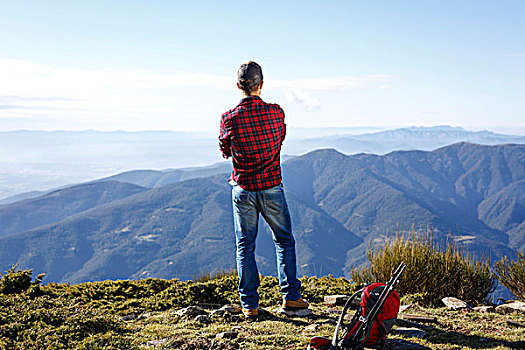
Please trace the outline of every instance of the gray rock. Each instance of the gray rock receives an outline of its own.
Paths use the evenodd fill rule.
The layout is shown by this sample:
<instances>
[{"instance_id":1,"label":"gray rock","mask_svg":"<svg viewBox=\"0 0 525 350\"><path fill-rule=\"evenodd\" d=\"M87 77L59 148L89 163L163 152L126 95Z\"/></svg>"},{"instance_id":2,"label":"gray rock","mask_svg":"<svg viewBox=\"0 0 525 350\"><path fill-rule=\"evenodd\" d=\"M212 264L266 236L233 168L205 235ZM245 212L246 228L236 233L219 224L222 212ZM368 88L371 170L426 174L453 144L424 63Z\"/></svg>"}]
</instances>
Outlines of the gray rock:
<instances>
[{"instance_id":1,"label":"gray rock","mask_svg":"<svg viewBox=\"0 0 525 350\"><path fill-rule=\"evenodd\" d=\"M207 314L205 310L202 308L198 306L188 306L188 307L178 310L175 313L180 316L190 316L205 315Z\"/></svg>"},{"instance_id":2,"label":"gray rock","mask_svg":"<svg viewBox=\"0 0 525 350\"><path fill-rule=\"evenodd\" d=\"M152 313L150 312L145 312L147 313L143 313L137 317L137 320L140 320L148 318L152 316Z\"/></svg>"},{"instance_id":3,"label":"gray rock","mask_svg":"<svg viewBox=\"0 0 525 350\"><path fill-rule=\"evenodd\" d=\"M446 306L449 309L456 310L467 309L471 309L471 307L465 302L457 298L453 297L446 297L442 299L442 301Z\"/></svg>"},{"instance_id":4,"label":"gray rock","mask_svg":"<svg viewBox=\"0 0 525 350\"><path fill-rule=\"evenodd\" d=\"M344 305L349 298L349 296L345 295L330 295L324 297L324 304L329 305L337 305L341 306Z\"/></svg>"},{"instance_id":5,"label":"gray rock","mask_svg":"<svg viewBox=\"0 0 525 350\"><path fill-rule=\"evenodd\" d=\"M412 328L414 327L409 328L405 327L397 327L393 329L393 333L402 334L411 337L421 338L421 339L426 337L427 333L417 328Z\"/></svg>"},{"instance_id":6,"label":"gray rock","mask_svg":"<svg viewBox=\"0 0 525 350\"><path fill-rule=\"evenodd\" d=\"M207 315L199 315L195 317L194 320L203 323L210 323L211 321L209 316Z\"/></svg>"},{"instance_id":7,"label":"gray rock","mask_svg":"<svg viewBox=\"0 0 525 350\"><path fill-rule=\"evenodd\" d=\"M311 324L307 326L303 329L303 333L312 332L313 332L317 331L318 327L318 325L316 324Z\"/></svg>"},{"instance_id":8,"label":"gray rock","mask_svg":"<svg viewBox=\"0 0 525 350\"><path fill-rule=\"evenodd\" d=\"M161 346L166 344L171 340L167 338L164 339L149 341L145 344L148 346Z\"/></svg>"},{"instance_id":9,"label":"gray rock","mask_svg":"<svg viewBox=\"0 0 525 350\"><path fill-rule=\"evenodd\" d=\"M226 332L218 333L216 336L217 339L233 339L237 338L238 334L238 332L232 331L228 331Z\"/></svg>"},{"instance_id":10,"label":"gray rock","mask_svg":"<svg viewBox=\"0 0 525 350\"><path fill-rule=\"evenodd\" d=\"M224 310L222 311L228 312L232 314L238 314L242 312L241 308L235 305L229 304L223 306L218 310Z\"/></svg>"},{"instance_id":11,"label":"gray rock","mask_svg":"<svg viewBox=\"0 0 525 350\"><path fill-rule=\"evenodd\" d=\"M133 314L129 315L126 315L121 317L120 320L123 321L129 321L137 319L137 316Z\"/></svg>"},{"instance_id":12,"label":"gray rock","mask_svg":"<svg viewBox=\"0 0 525 350\"><path fill-rule=\"evenodd\" d=\"M473 310L482 313L490 313L495 312L495 307L493 306L477 306L479 307L474 307Z\"/></svg>"},{"instance_id":13,"label":"gray rock","mask_svg":"<svg viewBox=\"0 0 525 350\"><path fill-rule=\"evenodd\" d=\"M211 311L210 316L222 316L227 313L226 312L226 311L222 309L219 309Z\"/></svg>"},{"instance_id":14,"label":"gray rock","mask_svg":"<svg viewBox=\"0 0 525 350\"><path fill-rule=\"evenodd\" d=\"M413 308L414 305L413 304L409 304L407 305L401 305L399 309L399 313L401 313L408 309Z\"/></svg>"},{"instance_id":15,"label":"gray rock","mask_svg":"<svg viewBox=\"0 0 525 350\"><path fill-rule=\"evenodd\" d=\"M290 317L306 317L314 314L313 313L312 310L308 309L289 310L285 310L282 308L278 308L274 310L272 310L276 313Z\"/></svg>"},{"instance_id":16,"label":"gray rock","mask_svg":"<svg viewBox=\"0 0 525 350\"><path fill-rule=\"evenodd\" d=\"M525 302L518 301L515 301L508 303L497 306L495 309L496 312L501 314L518 313L525 314Z\"/></svg>"}]
</instances>

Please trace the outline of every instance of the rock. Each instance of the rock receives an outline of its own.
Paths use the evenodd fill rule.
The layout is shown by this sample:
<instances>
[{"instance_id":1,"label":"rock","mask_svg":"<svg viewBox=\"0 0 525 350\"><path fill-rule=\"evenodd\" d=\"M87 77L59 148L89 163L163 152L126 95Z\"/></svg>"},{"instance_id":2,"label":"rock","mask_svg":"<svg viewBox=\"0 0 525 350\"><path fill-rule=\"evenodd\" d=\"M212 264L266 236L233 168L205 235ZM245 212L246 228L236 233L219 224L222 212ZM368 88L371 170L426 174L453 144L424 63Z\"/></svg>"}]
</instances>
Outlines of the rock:
<instances>
[{"instance_id":1,"label":"rock","mask_svg":"<svg viewBox=\"0 0 525 350\"><path fill-rule=\"evenodd\" d=\"M166 344L171 340L167 338L166 338L164 339L149 341L145 344L148 346L152 346L156 347L157 346L161 346Z\"/></svg>"},{"instance_id":2,"label":"rock","mask_svg":"<svg viewBox=\"0 0 525 350\"><path fill-rule=\"evenodd\" d=\"M338 305L340 306L344 305L349 298L349 296L345 295L330 295L324 297L324 304L326 305L330 305L334 306Z\"/></svg>"},{"instance_id":3,"label":"rock","mask_svg":"<svg viewBox=\"0 0 525 350\"><path fill-rule=\"evenodd\" d=\"M218 333L216 336L217 339L233 339L237 338L238 334L238 332L232 331L228 331L226 332Z\"/></svg>"},{"instance_id":4,"label":"rock","mask_svg":"<svg viewBox=\"0 0 525 350\"><path fill-rule=\"evenodd\" d=\"M525 314L525 302L518 301L514 301L509 303L503 304L496 307L495 310L498 313L503 314L514 313L518 313Z\"/></svg>"},{"instance_id":5,"label":"rock","mask_svg":"<svg viewBox=\"0 0 525 350\"><path fill-rule=\"evenodd\" d=\"M401 305L399 309L399 313L401 313L408 309L413 308L414 305L413 304L409 304L407 305Z\"/></svg>"},{"instance_id":6,"label":"rock","mask_svg":"<svg viewBox=\"0 0 525 350\"><path fill-rule=\"evenodd\" d=\"M406 314L404 315L403 316L403 320L404 319L415 322L428 323L437 323L437 318L433 316L429 316L413 315Z\"/></svg>"},{"instance_id":7,"label":"rock","mask_svg":"<svg viewBox=\"0 0 525 350\"><path fill-rule=\"evenodd\" d=\"M199 315L195 317L194 320L203 323L210 323L211 321L209 316L207 315Z\"/></svg>"},{"instance_id":8,"label":"rock","mask_svg":"<svg viewBox=\"0 0 525 350\"><path fill-rule=\"evenodd\" d=\"M340 314L342 310L338 309L327 309L326 311L332 314Z\"/></svg>"},{"instance_id":9,"label":"rock","mask_svg":"<svg viewBox=\"0 0 525 350\"><path fill-rule=\"evenodd\" d=\"M202 307L200 308L211 310L215 309L219 309L221 306L220 304L208 303L198 303L197 306Z\"/></svg>"},{"instance_id":10,"label":"rock","mask_svg":"<svg viewBox=\"0 0 525 350\"><path fill-rule=\"evenodd\" d=\"M222 309L219 309L211 311L210 316L222 316L227 313L226 312L226 311Z\"/></svg>"},{"instance_id":11,"label":"rock","mask_svg":"<svg viewBox=\"0 0 525 350\"><path fill-rule=\"evenodd\" d=\"M223 306L218 310L224 310L222 311L228 312L232 314L238 314L242 312L242 309L239 307L235 305L229 304L227 304Z\"/></svg>"},{"instance_id":12,"label":"rock","mask_svg":"<svg viewBox=\"0 0 525 350\"><path fill-rule=\"evenodd\" d=\"M121 317L120 320L123 321L129 321L137 319L137 316L133 314L129 314L131 315L126 315Z\"/></svg>"},{"instance_id":13,"label":"rock","mask_svg":"<svg viewBox=\"0 0 525 350\"><path fill-rule=\"evenodd\" d=\"M430 348L419 344L410 342L400 339L387 339L385 349L402 350L430 350Z\"/></svg>"},{"instance_id":14,"label":"rock","mask_svg":"<svg viewBox=\"0 0 525 350\"><path fill-rule=\"evenodd\" d=\"M482 313L490 313L495 312L495 310L494 306L477 306L479 307L474 307L473 310Z\"/></svg>"},{"instance_id":15,"label":"rock","mask_svg":"<svg viewBox=\"0 0 525 350\"><path fill-rule=\"evenodd\" d=\"M190 316L205 315L207 314L205 310L202 308L198 306L188 306L188 307L181 309L175 312L177 315L182 316Z\"/></svg>"},{"instance_id":16,"label":"rock","mask_svg":"<svg viewBox=\"0 0 525 350\"><path fill-rule=\"evenodd\" d=\"M401 334L411 337L421 338L421 339L426 337L427 333L417 328L396 327L393 330L394 333Z\"/></svg>"},{"instance_id":17,"label":"rock","mask_svg":"<svg viewBox=\"0 0 525 350\"><path fill-rule=\"evenodd\" d=\"M148 318L152 316L152 313L150 312L145 312L147 313L143 313L137 317L137 320L140 320Z\"/></svg>"},{"instance_id":18,"label":"rock","mask_svg":"<svg viewBox=\"0 0 525 350\"><path fill-rule=\"evenodd\" d=\"M316 324L312 324L308 326L307 326L303 329L303 333L309 332L313 332L317 331L318 325Z\"/></svg>"},{"instance_id":19,"label":"rock","mask_svg":"<svg viewBox=\"0 0 525 350\"><path fill-rule=\"evenodd\" d=\"M290 317L305 317L309 316L313 314L312 310L308 309L288 310L289 311L282 309L284 308L278 308L273 310L273 312Z\"/></svg>"},{"instance_id":20,"label":"rock","mask_svg":"<svg viewBox=\"0 0 525 350\"><path fill-rule=\"evenodd\" d=\"M454 297L446 297L442 299L442 301L446 306L449 309L456 310L467 309L471 309L471 307L465 302L461 300Z\"/></svg>"},{"instance_id":21,"label":"rock","mask_svg":"<svg viewBox=\"0 0 525 350\"><path fill-rule=\"evenodd\" d=\"M342 318L346 321L351 322L353 318L355 315L355 313L351 312L353 313L349 313L345 314L344 318Z\"/></svg>"},{"instance_id":22,"label":"rock","mask_svg":"<svg viewBox=\"0 0 525 350\"><path fill-rule=\"evenodd\" d=\"M506 320L507 324L512 326L525 328L525 323L523 323L511 320Z\"/></svg>"}]
</instances>

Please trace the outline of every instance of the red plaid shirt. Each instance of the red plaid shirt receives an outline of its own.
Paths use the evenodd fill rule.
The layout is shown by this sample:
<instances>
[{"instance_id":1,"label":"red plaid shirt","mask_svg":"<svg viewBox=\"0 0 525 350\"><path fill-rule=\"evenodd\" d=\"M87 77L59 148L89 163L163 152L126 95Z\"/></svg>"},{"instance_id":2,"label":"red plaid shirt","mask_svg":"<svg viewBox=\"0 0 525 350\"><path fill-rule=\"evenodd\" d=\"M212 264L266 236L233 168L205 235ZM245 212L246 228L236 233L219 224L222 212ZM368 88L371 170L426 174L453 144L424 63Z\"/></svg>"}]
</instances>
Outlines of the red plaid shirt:
<instances>
[{"instance_id":1,"label":"red plaid shirt","mask_svg":"<svg viewBox=\"0 0 525 350\"><path fill-rule=\"evenodd\" d=\"M237 107L223 114L221 118L219 142L220 148L224 158L232 157L233 171L230 179L233 180L243 188L249 191L259 191L271 188L280 184L282 180L281 176L280 157L281 146L286 134L286 127L284 121L284 112L279 105L265 103L259 96L251 96L242 99Z\"/></svg>"}]
</instances>

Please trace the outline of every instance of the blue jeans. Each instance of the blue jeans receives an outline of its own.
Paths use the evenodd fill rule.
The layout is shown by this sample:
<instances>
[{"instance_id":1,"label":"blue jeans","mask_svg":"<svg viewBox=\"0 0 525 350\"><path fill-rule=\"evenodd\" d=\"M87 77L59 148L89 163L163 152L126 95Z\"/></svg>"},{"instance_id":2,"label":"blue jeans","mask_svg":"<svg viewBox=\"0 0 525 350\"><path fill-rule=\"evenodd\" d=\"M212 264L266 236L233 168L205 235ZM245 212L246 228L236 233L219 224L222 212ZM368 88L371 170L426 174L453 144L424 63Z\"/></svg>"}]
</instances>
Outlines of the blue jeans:
<instances>
[{"instance_id":1,"label":"blue jeans","mask_svg":"<svg viewBox=\"0 0 525 350\"><path fill-rule=\"evenodd\" d=\"M259 304L259 296L257 290L260 284L259 275L255 259L255 245L258 228L259 213L261 214L272 230L276 251L279 281L283 298L287 300L296 300L300 298L300 282L296 276L296 264L295 241L292 233L290 216L283 189L281 185L266 190L254 192L245 190L236 184L232 190L232 196L234 223L237 249L236 259L239 278L239 290L242 307L246 309L257 309Z\"/></svg>"}]
</instances>

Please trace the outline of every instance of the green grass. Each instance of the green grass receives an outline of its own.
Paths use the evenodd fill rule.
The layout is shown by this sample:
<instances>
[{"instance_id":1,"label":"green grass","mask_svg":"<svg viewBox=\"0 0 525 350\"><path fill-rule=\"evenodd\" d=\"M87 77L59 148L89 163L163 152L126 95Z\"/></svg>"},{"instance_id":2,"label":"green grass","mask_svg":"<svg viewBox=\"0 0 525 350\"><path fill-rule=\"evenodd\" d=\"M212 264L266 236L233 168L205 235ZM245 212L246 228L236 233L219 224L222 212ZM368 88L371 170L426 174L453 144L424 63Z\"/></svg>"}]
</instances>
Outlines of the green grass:
<instances>
[{"instance_id":1,"label":"green grass","mask_svg":"<svg viewBox=\"0 0 525 350\"><path fill-rule=\"evenodd\" d=\"M205 302L237 303L236 276L226 276L202 282L150 279L135 281L106 281L74 285L62 284L39 285L38 281L31 282L31 271L17 271L13 269L2 276L10 283L9 293L0 293L0 350L87 349L122 349L141 350L178 349L305 349L310 338L316 335L331 337L341 308L325 307L321 302L325 294L351 294L357 286L344 278L335 278L331 276L302 278L303 295L311 300L315 315L309 318L293 319L281 316L272 312L281 302L277 279L273 277L263 277L261 283L262 304L267 311L258 322L247 322L242 315L226 314L222 316L213 315L209 324L200 323L189 317L176 315L175 311L185 306ZM435 315L439 322L431 329L427 329L426 339L409 338L393 333L389 338L400 339L425 345L433 349L516 349L525 347L525 328L515 328L506 324L507 319L525 322L525 315L506 315L455 312L440 308L428 308L416 305L407 312L422 315ZM238 332L236 339L218 339L216 334L232 330ZM418 296L404 296L404 302L419 300ZM312 324L318 325L314 331L305 329Z\"/></svg>"},{"instance_id":2,"label":"green grass","mask_svg":"<svg viewBox=\"0 0 525 350\"><path fill-rule=\"evenodd\" d=\"M518 299L525 300L525 252L518 252L516 260L512 261L506 256L499 261L495 263L495 273L499 282L510 290Z\"/></svg>"},{"instance_id":3,"label":"green grass","mask_svg":"<svg viewBox=\"0 0 525 350\"><path fill-rule=\"evenodd\" d=\"M371 283L375 281L387 281L397 266L402 262L406 263L406 268L396 288L401 295L419 294L421 302L427 305L439 305L442 298L452 296L473 304L481 304L494 289L496 285L496 281L491 269L490 261L472 258L460 245L448 241L440 245L430 234L424 235L417 235L413 232L409 235L401 234L387 241L376 249L369 249L367 253L370 265L352 269L351 274L353 279L359 283Z\"/></svg>"}]
</instances>

